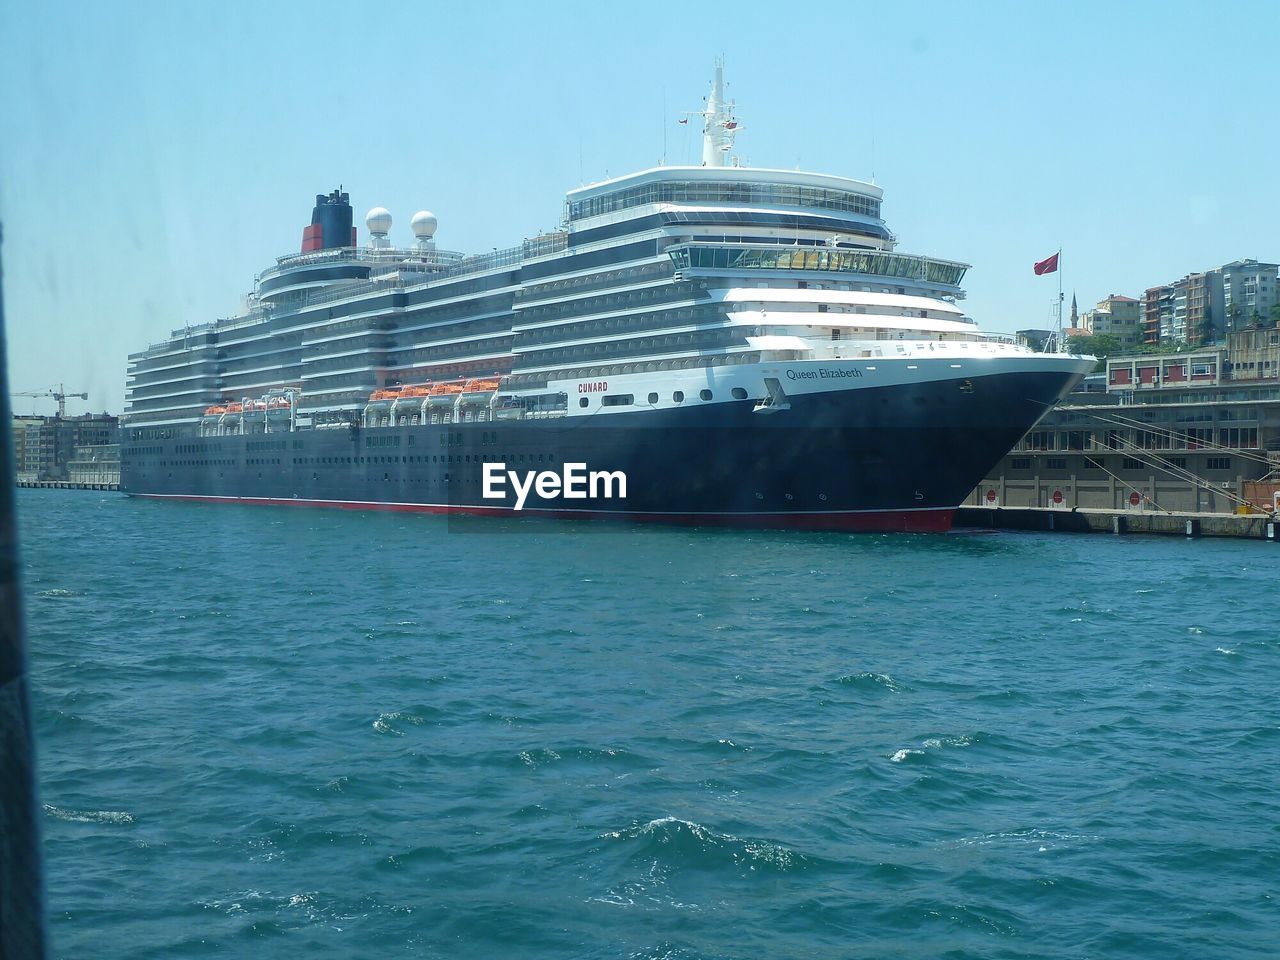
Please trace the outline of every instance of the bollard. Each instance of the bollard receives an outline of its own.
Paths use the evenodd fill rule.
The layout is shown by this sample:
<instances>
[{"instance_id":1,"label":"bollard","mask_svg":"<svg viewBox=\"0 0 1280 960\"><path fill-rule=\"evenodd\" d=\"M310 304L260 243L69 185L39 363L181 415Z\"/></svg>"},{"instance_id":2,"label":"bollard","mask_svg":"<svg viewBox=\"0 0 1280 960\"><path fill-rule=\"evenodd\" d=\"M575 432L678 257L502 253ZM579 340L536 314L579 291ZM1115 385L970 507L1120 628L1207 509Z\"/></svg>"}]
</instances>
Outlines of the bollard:
<instances>
[{"instance_id":1,"label":"bollard","mask_svg":"<svg viewBox=\"0 0 1280 960\"><path fill-rule=\"evenodd\" d=\"M1118 535L1125 533L1125 525L1124 518L1120 516L1114 516L1112 520L1112 530L1113 534Z\"/></svg>"}]
</instances>

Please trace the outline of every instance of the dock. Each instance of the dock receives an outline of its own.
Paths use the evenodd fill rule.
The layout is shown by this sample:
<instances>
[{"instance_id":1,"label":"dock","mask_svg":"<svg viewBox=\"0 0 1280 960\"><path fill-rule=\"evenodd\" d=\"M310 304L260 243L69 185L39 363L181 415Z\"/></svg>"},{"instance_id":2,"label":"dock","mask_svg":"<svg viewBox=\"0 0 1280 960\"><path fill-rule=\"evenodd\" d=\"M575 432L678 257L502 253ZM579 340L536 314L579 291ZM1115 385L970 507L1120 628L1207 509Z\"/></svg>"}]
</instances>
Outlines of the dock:
<instances>
[{"instance_id":1,"label":"dock","mask_svg":"<svg viewBox=\"0 0 1280 960\"><path fill-rule=\"evenodd\" d=\"M46 480L42 481L32 480L18 480L15 485L20 488L63 489L109 491L119 491L119 482L62 481Z\"/></svg>"},{"instance_id":2,"label":"dock","mask_svg":"<svg viewBox=\"0 0 1280 960\"><path fill-rule=\"evenodd\" d=\"M962 506L956 510L953 526L957 528L983 528L1013 530L1067 532L1071 533L1146 534L1188 537L1218 537L1252 539L1276 542L1280 535L1280 517L1264 514L1190 513L1103 509L1023 507L984 507Z\"/></svg>"}]
</instances>

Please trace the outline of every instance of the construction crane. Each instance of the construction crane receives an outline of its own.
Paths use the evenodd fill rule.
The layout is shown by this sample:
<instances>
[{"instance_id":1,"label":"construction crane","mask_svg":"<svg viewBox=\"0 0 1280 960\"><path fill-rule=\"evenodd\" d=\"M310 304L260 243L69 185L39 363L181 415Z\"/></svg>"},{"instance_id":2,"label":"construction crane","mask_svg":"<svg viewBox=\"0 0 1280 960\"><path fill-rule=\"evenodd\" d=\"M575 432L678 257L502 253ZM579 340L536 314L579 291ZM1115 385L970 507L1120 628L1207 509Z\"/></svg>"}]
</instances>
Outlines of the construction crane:
<instances>
[{"instance_id":1,"label":"construction crane","mask_svg":"<svg viewBox=\"0 0 1280 960\"><path fill-rule=\"evenodd\" d=\"M66 393L64 384L60 384L57 390L50 390L43 392L14 392L11 396L36 397L34 398L52 397L58 401L58 419L65 419L66 399L71 398L78 398L88 400L88 392L76 393Z\"/></svg>"}]
</instances>

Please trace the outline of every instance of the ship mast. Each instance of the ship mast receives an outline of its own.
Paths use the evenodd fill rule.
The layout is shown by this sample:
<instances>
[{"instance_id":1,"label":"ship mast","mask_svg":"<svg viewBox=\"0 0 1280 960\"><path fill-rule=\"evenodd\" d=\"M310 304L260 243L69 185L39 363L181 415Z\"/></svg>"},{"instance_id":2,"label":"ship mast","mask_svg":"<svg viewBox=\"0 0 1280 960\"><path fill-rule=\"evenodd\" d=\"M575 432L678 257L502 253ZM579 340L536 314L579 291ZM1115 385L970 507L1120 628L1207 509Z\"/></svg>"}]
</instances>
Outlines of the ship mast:
<instances>
[{"instance_id":1,"label":"ship mast","mask_svg":"<svg viewBox=\"0 0 1280 960\"><path fill-rule=\"evenodd\" d=\"M733 146L734 138L741 128L733 116L734 102L725 100L723 78L724 58L716 58L715 72L706 108L701 114L704 120L702 165L708 167L725 167Z\"/></svg>"}]
</instances>

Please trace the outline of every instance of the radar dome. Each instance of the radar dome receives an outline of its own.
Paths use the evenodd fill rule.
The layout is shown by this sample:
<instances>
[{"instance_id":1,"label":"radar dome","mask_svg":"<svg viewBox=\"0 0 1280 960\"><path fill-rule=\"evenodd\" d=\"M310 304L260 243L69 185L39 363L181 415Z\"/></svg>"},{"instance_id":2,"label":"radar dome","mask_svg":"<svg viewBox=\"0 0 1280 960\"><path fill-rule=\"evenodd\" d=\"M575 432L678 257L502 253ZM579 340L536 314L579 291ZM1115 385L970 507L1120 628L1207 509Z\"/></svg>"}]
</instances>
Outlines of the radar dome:
<instances>
[{"instance_id":1,"label":"radar dome","mask_svg":"<svg viewBox=\"0 0 1280 960\"><path fill-rule=\"evenodd\" d=\"M384 236L389 233L392 225L392 215L385 207L375 207L366 214L366 225L371 235Z\"/></svg>"},{"instance_id":2,"label":"radar dome","mask_svg":"<svg viewBox=\"0 0 1280 960\"><path fill-rule=\"evenodd\" d=\"M436 216L428 211L420 211L413 216L411 223L411 227L415 237L421 240L430 239L436 231L438 224Z\"/></svg>"}]
</instances>

